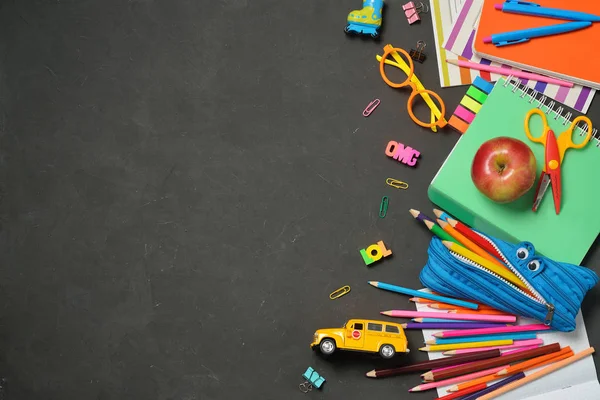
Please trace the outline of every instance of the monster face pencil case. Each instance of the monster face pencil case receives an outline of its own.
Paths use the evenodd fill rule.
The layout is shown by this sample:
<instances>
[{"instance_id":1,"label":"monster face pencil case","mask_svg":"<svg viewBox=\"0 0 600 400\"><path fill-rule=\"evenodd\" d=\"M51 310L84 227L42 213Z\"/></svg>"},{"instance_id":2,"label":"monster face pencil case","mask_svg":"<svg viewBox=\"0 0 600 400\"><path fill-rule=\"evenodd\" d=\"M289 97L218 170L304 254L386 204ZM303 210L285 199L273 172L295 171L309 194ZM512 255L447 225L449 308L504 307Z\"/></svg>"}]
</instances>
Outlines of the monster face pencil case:
<instances>
[{"instance_id":1,"label":"monster face pencil case","mask_svg":"<svg viewBox=\"0 0 600 400\"><path fill-rule=\"evenodd\" d=\"M535 253L534 246L528 242L523 242L516 245L476 232L496 250L495 256L515 275L520 287L487 268L450 250L436 236L432 239L428 251L428 260L420 275L422 284L434 291L449 296L477 301L508 313L528 317L541 321L559 331L573 331L576 326L575 320L585 295L598 281L598 276L592 270L572 264L558 262Z\"/></svg>"}]
</instances>

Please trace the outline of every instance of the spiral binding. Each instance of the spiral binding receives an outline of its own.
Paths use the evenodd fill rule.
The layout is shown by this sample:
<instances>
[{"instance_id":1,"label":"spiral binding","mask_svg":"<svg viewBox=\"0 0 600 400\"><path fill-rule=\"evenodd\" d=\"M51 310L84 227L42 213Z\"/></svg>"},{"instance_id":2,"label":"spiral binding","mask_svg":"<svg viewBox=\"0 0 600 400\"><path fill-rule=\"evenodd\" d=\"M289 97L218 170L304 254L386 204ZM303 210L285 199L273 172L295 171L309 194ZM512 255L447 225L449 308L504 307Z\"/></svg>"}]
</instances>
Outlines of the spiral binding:
<instances>
[{"instance_id":1,"label":"spiral binding","mask_svg":"<svg viewBox=\"0 0 600 400\"><path fill-rule=\"evenodd\" d=\"M507 78L503 85L505 87L512 85L511 92L517 94L521 98L543 111L547 115L555 120L562 118L562 125L566 126L566 125L570 124L574 117L574 113L560 104L555 110L557 103L543 94L534 89L522 84L519 79L511 75L507 77ZM592 139L594 139L596 147L600 148L600 135L597 128L593 128L592 133ZM587 132L588 127L587 124L582 122L581 124L576 127L580 136L584 136ZM519 95L518 91L522 92Z\"/></svg>"}]
</instances>

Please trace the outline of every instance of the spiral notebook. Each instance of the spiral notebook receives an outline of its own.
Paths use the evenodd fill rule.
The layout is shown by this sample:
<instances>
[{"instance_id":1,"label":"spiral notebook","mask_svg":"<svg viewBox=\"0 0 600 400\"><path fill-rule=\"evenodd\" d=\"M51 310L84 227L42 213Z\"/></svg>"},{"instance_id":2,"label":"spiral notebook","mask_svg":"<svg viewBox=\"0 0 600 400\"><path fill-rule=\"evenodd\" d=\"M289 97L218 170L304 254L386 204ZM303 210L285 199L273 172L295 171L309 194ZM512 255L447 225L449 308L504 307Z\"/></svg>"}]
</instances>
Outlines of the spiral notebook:
<instances>
[{"instance_id":1,"label":"spiral notebook","mask_svg":"<svg viewBox=\"0 0 600 400\"><path fill-rule=\"evenodd\" d=\"M525 195L513 203L505 204L494 203L477 190L470 177L471 164L477 149L487 140L500 136L514 137L528 144L536 156L538 169L537 174L539 180L544 161L544 147L527 139L524 130L525 115L534 107L538 107L548 114L548 123L557 135L563 132L574 117L574 111L521 84L519 80L501 78L497 83L471 124L466 134L461 137L431 183L428 192L430 200L465 223L502 239L515 242L526 240L532 242L540 253L560 261L580 264L597 237L600 229L600 214L592 207L600 200L600 186L594 172L600 170L600 136L596 127L592 130L594 136L582 150L567 150L562 167L562 205L560 215L555 214L551 190L546 195L537 212L531 211L536 185ZM572 139L577 143L583 139L583 128L577 127ZM541 131L541 119L537 118L531 122L531 128Z\"/></svg>"}]
</instances>

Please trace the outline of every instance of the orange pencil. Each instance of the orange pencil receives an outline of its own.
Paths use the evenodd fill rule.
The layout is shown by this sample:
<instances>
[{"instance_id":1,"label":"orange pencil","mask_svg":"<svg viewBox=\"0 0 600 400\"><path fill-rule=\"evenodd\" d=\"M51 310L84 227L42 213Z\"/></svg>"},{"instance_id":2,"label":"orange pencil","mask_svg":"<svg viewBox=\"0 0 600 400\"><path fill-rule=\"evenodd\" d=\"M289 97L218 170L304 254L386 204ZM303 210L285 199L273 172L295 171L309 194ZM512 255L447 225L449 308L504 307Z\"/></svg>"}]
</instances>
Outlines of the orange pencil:
<instances>
[{"instance_id":1,"label":"orange pencil","mask_svg":"<svg viewBox=\"0 0 600 400\"><path fill-rule=\"evenodd\" d=\"M550 363L556 362L574 355L574 353L571 348L568 346L558 352L545 355L538 357L519 363L510 366L510 367L500 371L496 374L499 376L507 375L511 375L528 370L528 369L537 368L543 365Z\"/></svg>"},{"instance_id":2,"label":"orange pencil","mask_svg":"<svg viewBox=\"0 0 600 400\"><path fill-rule=\"evenodd\" d=\"M469 388L480 384L485 383L503 378L496 375L498 374L491 374L482 377L453 386L448 389L448 392L455 392Z\"/></svg>"},{"instance_id":3,"label":"orange pencil","mask_svg":"<svg viewBox=\"0 0 600 400\"><path fill-rule=\"evenodd\" d=\"M440 226L445 231L462 245L476 254L486 259L491 262L495 263L506 268L508 268L496 258L483 249L475 243L463 235L455 229L452 225L445 221L438 219L437 222Z\"/></svg>"}]
</instances>

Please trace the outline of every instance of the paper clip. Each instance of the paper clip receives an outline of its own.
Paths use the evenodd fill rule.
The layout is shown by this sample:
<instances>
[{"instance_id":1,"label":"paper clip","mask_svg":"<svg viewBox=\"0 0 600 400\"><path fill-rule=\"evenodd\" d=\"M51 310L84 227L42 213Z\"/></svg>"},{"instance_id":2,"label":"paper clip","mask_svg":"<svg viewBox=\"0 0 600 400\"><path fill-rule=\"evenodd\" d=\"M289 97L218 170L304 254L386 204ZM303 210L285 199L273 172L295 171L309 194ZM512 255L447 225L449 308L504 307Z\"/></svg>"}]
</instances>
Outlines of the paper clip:
<instances>
[{"instance_id":1,"label":"paper clip","mask_svg":"<svg viewBox=\"0 0 600 400\"><path fill-rule=\"evenodd\" d=\"M408 189L409 185L405 182L391 178L387 178L386 180L386 184L395 188L400 189Z\"/></svg>"},{"instance_id":2,"label":"paper clip","mask_svg":"<svg viewBox=\"0 0 600 400\"><path fill-rule=\"evenodd\" d=\"M379 105L381 101L378 99L374 99L376 100L371 101L368 105L363 112L363 116L366 117L368 117L375 109Z\"/></svg>"},{"instance_id":3,"label":"paper clip","mask_svg":"<svg viewBox=\"0 0 600 400\"><path fill-rule=\"evenodd\" d=\"M417 6L411 1L402 6L402 7L405 12L405 15L409 24L413 24L415 22L420 21L420 12L426 13L429 11L428 7L421 2Z\"/></svg>"},{"instance_id":4,"label":"paper clip","mask_svg":"<svg viewBox=\"0 0 600 400\"><path fill-rule=\"evenodd\" d=\"M350 292L351 289L350 286L346 285L342 287L338 289L337 289L330 294L329 297L332 300L339 298Z\"/></svg>"},{"instance_id":5,"label":"paper clip","mask_svg":"<svg viewBox=\"0 0 600 400\"><path fill-rule=\"evenodd\" d=\"M381 202L380 206L379 215L380 218L384 218L386 216L388 208L389 203L389 199L387 196L383 196Z\"/></svg>"},{"instance_id":6,"label":"paper clip","mask_svg":"<svg viewBox=\"0 0 600 400\"><path fill-rule=\"evenodd\" d=\"M423 52L427 44L423 41L418 41L416 45L416 49L411 49L409 53L412 59L420 63L424 62L426 58L426 56Z\"/></svg>"}]
</instances>

